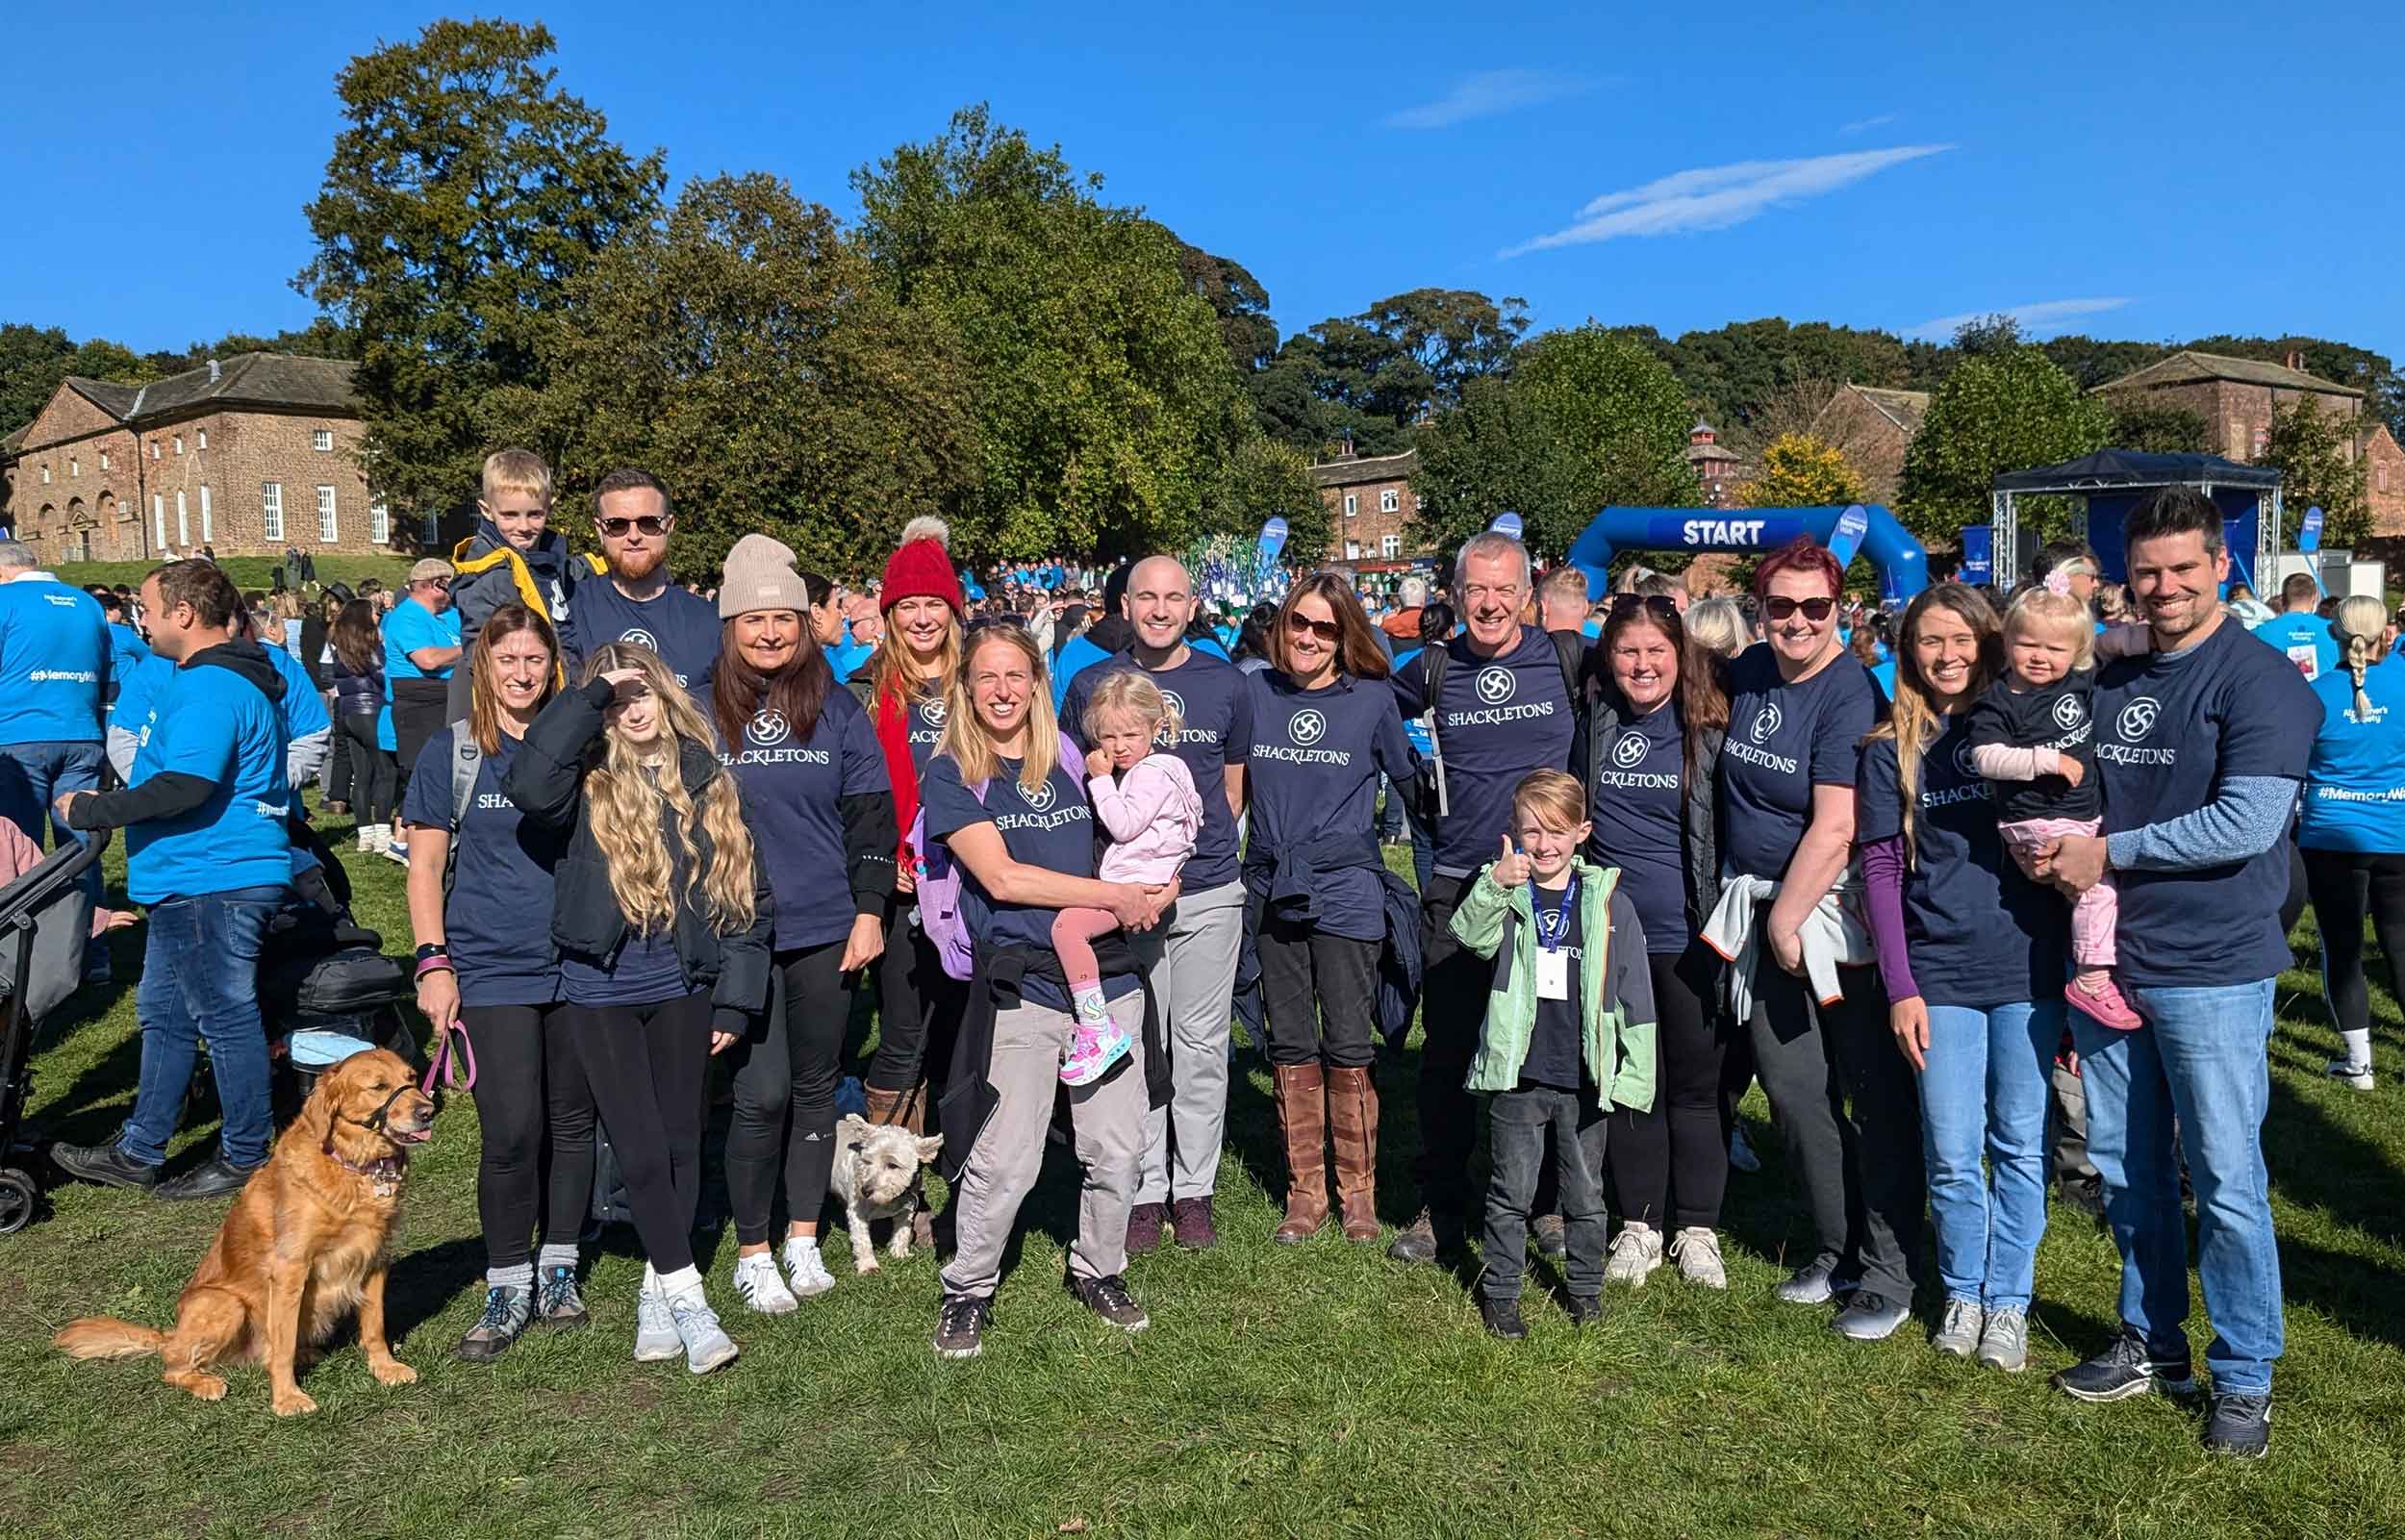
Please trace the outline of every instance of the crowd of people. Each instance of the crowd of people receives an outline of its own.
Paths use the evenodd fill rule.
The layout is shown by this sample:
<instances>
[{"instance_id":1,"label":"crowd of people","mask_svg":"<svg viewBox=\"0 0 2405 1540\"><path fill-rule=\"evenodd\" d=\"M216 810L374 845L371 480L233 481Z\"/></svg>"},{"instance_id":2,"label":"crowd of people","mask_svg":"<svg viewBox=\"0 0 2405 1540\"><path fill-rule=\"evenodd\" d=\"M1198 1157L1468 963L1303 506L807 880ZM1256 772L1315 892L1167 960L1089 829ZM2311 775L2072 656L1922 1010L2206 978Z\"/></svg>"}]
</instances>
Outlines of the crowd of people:
<instances>
[{"instance_id":1,"label":"crowd of people","mask_svg":"<svg viewBox=\"0 0 2405 1540\"><path fill-rule=\"evenodd\" d=\"M934 1351L980 1351L1012 1231L1058 1123L1079 1169L1067 1287L1106 1323L1142 1330L1130 1258L1214 1244L1236 1019L1267 1054L1286 1169L1277 1244L1336 1232L1413 1266L1479 1251L1477 1305L1496 1335L1524 1337L1528 1250L1559 1259L1573 1323L1668 1264L1691 1287L1727 1288L1721 1216L1741 1094L1762 1085L1811 1238L1776 1291L1855 1341L1894 1335L1926 1295L1937 1351L2022 1371L2050 1167L2090 1171L2123 1263L2116 1336L2053 1383L2087 1401L2193 1388L2182 1180L2193 1186L2210 1345L2209 1448L2262 1453L2283 1312L2263 1149L2274 976L2289 966L2292 890L2317 907L2344 1084L2371 1089L2364 916L2395 964L2405 949L2405 669L2383 604L2351 598L2260 641L2227 608L2219 514L2190 491L2151 493L2126 518L2129 625L2099 620L2094 553L2061 544L2014 596L1941 582L1887 619L1848 607L1838 563L1808 540L1764 557L1745 597L1690 601L1676 578L1642 572L1601 601L1498 532L1463 544L1443 589L1407 578L1374 615L1348 575L1311 570L1220 632L1175 556L1137 559L1077 595L1096 574L1048 562L974 600L936 520L914 521L874 581L848 592L761 534L738 541L714 585L675 582L671 496L648 471L614 471L594 494L595 556L570 553L541 460L510 449L488 462L476 536L394 592L247 597L206 560L164 565L131 595L73 590L0 543L0 812L29 831L123 829L130 896L148 910L137 1101L115 1141L54 1152L70 1174L181 1199L226 1193L263 1163L271 1130L255 967L270 917L324 882L299 789L314 776L372 849L405 862L419 1009L474 1046L487 1299L458 1353L491 1360L532 1326L585 1323L578 1239L604 1138L646 1259L633 1353L710 1371L738 1355L693 1247L713 1057L730 1065L734 1299L772 1317L837 1285L819 1250L852 997L873 991L879 1018L865 1115L940 1149L949 1200L923 1223L943 1258ZM210 1162L164 1182L161 1168L203 1042L225 1115ZM1376 1190L1382 1094L1417 1103L1408 1224L1388 1229ZM1390 874L1381 846L1409 842L1417 883ZM1383 1061L1410 1024L1415 981L1420 1051Z\"/></svg>"}]
</instances>

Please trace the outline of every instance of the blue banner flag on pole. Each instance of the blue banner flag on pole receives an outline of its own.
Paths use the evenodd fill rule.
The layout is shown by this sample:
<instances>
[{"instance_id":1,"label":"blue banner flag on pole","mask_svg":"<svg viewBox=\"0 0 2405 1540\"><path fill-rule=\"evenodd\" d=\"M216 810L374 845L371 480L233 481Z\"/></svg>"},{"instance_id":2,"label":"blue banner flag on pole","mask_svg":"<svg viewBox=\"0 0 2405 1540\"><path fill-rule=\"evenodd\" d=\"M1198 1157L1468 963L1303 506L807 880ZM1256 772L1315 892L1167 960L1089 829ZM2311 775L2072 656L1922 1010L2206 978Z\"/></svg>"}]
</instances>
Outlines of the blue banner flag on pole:
<instances>
[{"instance_id":1,"label":"blue banner flag on pole","mask_svg":"<svg viewBox=\"0 0 2405 1540\"><path fill-rule=\"evenodd\" d=\"M1974 586L1990 584L1993 580L1992 560L1992 525L1967 525L1960 531L1962 558L1958 575L1960 581Z\"/></svg>"},{"instance_id":2,"label":"blue banner flag on pole","mask_svg":"<svg viewBox=\"0 0 2405 1540\"><path fill-rule=\"evenodd\" d=\"M2311 554L2316 552L2319 545L2325 518L2324 512L2319 505L2309 506L2303 518L2298 542L2298 548L2302 553Z\"/></svg>"},{"instance_id":3,"label":"blue banner flag on pole","mask_svg":"<svg viewBox=\"0 0 2405 1540\"><path fill-rule=\"evenodd\" d=\"M1835 557L1841 568L1850 564L1858 552L1868 530L1868 513L1862 505L1853 504L1844 509L1833 530L1826 548Z\"/></svg>"}]
</instances>

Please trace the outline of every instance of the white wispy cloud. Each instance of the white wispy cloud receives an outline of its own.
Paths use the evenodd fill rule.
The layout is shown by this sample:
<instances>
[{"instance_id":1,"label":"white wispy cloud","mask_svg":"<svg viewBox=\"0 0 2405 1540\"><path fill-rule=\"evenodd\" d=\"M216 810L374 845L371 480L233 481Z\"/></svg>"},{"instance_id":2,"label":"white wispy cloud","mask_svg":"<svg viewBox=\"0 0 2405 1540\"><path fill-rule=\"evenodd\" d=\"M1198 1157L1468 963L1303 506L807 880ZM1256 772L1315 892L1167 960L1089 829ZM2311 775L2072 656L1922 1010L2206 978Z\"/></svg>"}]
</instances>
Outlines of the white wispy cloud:
<instances>
[{"instance_id":1,"label":"white wispy cloud","mask_svg":"<svg viewBox=\"0 0 2405 1540\"><path fill-rule=\"evenodd\" d=\"M1629 237L1649 237L1725 228L1751 220L1769 209L1835 191L1887 168L1949 150L1952 144L1925 144L1785 160L1746 162L1677 172L1634 189L1603 194L1581 209L1572 226L1504 249L1498 256L1506 260L1532 251Z\"/></svg>"},{"instance_id":2,"label":"white wispy cloud","mask_svg":"<svg viewBox=\"0 0 2405 1540\"><path fill-rule=\"evenodd\" d=\"M1849 136L1892 123L1896 120L1897 114L1890 113L1856 120L1840 126L1837 132L1842 136Z\"/></svg>"},{"instance_id":3,"label":"white wispy cloud","mask_svg":"<svg viewBox=\"0 0 2405 1540\"><path fill-rule=\"evenodd\" d=\"M1998 308L1936 318L1908 329L1904 334L1907 338L1949 341L1962 326L1998 315L2012 318L2025 336L2035 337L2058 334L2078 318L2115 310L2131 302L2127 295L2060 299Z\"/></svg>"},{"instance_id":4,"label":"white wispy cloud","mask_svg":"<svg viewBox=\"0 0 2405 1540\"><path fill-rule=\"evenodd\" d=\"M1537 70L1514 68L1478 72L1467 77L1437 100L1393 113L1383 119L1384 127L1404 129L1437 129L1534 105L1584 91L1593 83L1584 79Z\"/></svg>"}]
</instances>

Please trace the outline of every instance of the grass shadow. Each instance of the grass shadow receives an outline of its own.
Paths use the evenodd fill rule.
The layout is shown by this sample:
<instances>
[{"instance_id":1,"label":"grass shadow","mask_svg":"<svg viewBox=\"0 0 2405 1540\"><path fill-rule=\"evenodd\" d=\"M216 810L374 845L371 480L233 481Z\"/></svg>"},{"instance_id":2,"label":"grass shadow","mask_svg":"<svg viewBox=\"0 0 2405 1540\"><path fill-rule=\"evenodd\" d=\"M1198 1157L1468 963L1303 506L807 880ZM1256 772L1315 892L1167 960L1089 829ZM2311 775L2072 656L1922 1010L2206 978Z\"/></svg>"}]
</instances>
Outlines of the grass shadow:
<instances>
[{"instance_id":1,"label":"grass shadow","mask_svg":"<svg viewBox=\"0 0 2405 1540\"><path fill-rule=\"evenodd\" d=\"M396 1346L406 1342L416 1328L441 1313L461 1292L483 1280L486 1259L482 1239L464 1236L407 1252L394 1260L386 1286L388 1337Z\"/></svg>"}]
</instances>

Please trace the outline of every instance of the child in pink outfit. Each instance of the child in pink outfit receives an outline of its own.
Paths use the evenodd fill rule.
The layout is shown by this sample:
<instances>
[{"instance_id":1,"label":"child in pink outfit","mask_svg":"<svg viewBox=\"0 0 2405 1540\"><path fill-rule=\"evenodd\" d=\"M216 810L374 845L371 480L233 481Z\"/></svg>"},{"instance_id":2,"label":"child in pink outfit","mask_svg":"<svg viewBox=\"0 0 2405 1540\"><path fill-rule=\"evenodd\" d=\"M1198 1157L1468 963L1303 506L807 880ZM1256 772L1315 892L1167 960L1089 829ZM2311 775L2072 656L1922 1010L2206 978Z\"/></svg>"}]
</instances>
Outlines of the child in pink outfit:
<instances>
[{"instance_id":1,"label":"child in pink outfit","mask_svg":"<svg viewBox=\"0 0 2405 1540\"><path fill-rule=\"evenodd\" d=\"M1095 747L1089 792L1095 816L1112 841L1100 862L1099 876L1103 881L1173 886L1193 848L1202 823L1202 805L1190 770L1173 754L1152 748L1166 725L1172 743L1179 724L1149 675L1132 669L1111 674L1094 693L1082 723ZM1131 1035L1110 1019L1091 941L1117 927L1118 920L1106 909L1062 909L1051 929L1053 945L1071 987L1076 1027L1059 1077L1073 1087L1092 1082L1130 1050Z\"/></svg>"}]
</instances>

